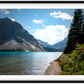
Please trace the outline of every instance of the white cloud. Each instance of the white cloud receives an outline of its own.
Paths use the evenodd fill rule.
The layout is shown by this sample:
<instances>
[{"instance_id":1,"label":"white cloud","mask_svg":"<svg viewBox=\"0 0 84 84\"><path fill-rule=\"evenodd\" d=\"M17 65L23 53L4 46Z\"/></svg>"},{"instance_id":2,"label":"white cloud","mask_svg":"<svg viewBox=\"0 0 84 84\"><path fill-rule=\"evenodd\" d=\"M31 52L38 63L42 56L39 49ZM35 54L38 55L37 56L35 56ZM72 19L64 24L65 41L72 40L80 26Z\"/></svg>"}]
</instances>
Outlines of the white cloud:
<instances>
[{"instance_id":1,"label":"white cloud","mask_svg":"<svg viewBox=\"0 0 84 84\"><path fill-rule=\"evenodd\" d=\"M50 16L55 15L61 14L61 12L60 11L56 13L55 11L52 13L50 13Z\"/></svg>"},{"instance_id":2,"label":"white cloud","mask_svg":"<svg viewBox=\"0 0 84 84\"><path fill-rule=\"evenodd\" d=\"M6 14L9 14L10 12L8 10L4 9L0 9L0 12L4 14L2 15Z\"/></svg>"},{"instance_id":3,"label":"white cloud","mask_svg":"<svg viewBox=\"0 0 84 84\"><path fill-rule=\"evenodd\" d=\"M38 23L36 24L43 23L43 20L34 20L36 19L32 20L33 22L34 23Z\"/></svg>"},{"instance_id":4,"label":"white cloud","mask_svg":"<svg viewBox=\"0 0 84 84\"><path fill-rule=\"evenodd\" d=\"M68 33L68 30L65 25L55 25L57 26L53 25L48 25L50 26L45 26L45 28L44 29L40 29L38 28L34 34L33 34L35 38L42 40L49 43L49 44L53 44L58 42L62 40L66 37L67 37Z\"/></svg>"},{"instance_id":5,"label":"white cloud","mask_svg":"<svg viewBox=\"0 0 84 84\"><path fill-rule=\"evenodd\" d=\"M71 16L67 13L63 13L59 11L60 12L55 12L55 11L52 13L50 13L50 16L54 16L54 18L62 18L63 22L66 18L66 20L72 20L73 18L73 16Z\"/></svg>"},{"instance_id":6,"label":"white cloud","mask_svg":"<svg viewBox=\"0 0 84 84\"><path fill-rule=\"evenodd\" d=\"M13 18L10 19L13 21L15 21L15 19Z\"/></svg>"},{"instance_id":7,"label":"white cloud","mask_svg":"<svg viewBox=\"0 0 84 84\"><path fill-rule=\"evenodd\" d=\"M38 14L34 15L37 16L37 15Z\"/></svg>"}]
</instances>

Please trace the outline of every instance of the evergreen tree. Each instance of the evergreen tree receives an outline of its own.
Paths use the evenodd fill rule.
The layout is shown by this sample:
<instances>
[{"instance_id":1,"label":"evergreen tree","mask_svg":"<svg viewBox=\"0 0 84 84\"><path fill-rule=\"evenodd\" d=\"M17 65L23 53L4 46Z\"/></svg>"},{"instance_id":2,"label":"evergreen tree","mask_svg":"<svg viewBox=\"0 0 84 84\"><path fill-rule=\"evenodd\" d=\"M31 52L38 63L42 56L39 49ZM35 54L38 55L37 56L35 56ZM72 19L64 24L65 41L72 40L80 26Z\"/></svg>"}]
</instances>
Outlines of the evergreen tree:
<instances>
[{"instance_id":1,"label":"evergreen tree","mask_svg":"<svg viewBox=\"0 0 84 84\"><path fill-rule=\"evenodd\" d=\"M66 46L64 50L64 53L69 53L73 51L76 47L75 45L76 43L77 42L81 44L82 43L84 43L82 39L84 38L84 31L83 24L84 26L83 21L83 14L81 13L83 13L81 9L75 9L74 15L71 25L68 36L68 40Z\"/></svg>"},{"instance_id":2,"label":"evergreen tree","mask_svg":"<svg viewBox=\"0 0 84 84\"><path fill-rule=\"evenodd\" d=\"M84 14L83 16L83 24L80 31L81 33L80 32L80 37L81 41L80 39L80 44L83 44L84 42Z\"/></svg>"}]
</instances>

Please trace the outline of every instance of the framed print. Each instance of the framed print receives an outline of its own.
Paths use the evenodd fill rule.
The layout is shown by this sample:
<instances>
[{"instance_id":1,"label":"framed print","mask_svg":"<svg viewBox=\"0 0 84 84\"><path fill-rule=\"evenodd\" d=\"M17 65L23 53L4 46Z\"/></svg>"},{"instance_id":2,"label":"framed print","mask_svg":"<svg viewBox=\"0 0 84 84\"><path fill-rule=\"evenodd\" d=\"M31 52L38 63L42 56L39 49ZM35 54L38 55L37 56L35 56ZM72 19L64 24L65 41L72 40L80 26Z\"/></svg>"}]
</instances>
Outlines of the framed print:
<instances>
[{"instance_id":1,"label":"framed print","mask_svg":"<svg viewBox=\"0 0 84 84\"><path fill-rule=\"evenodd\" d=\"M15 83L25 83L23 82L30 83L74 83L72 82L79 83L83 83L84 81L83 77L84 73L84 23L84 2L82 1L0 1L0 82L2 82L6 83L6 82L10 83L14 82Z\"/></svg>"}]
</instances>

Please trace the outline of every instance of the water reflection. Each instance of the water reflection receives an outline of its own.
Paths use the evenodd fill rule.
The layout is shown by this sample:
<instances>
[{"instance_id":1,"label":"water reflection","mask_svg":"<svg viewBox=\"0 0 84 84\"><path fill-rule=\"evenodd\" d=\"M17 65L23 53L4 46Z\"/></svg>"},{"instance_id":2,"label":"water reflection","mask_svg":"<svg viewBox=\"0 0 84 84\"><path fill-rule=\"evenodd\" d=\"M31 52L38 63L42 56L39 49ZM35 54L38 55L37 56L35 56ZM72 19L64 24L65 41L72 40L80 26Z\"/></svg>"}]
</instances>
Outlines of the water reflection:
<instances>
[{"instance_id":1,"label":"water reflection","mask_svg":"<svg viewBox=\"0 0 84 84\"><path fill-rule=\"evenodd\" d=\"M0 72L1 76L3 74L15 75L13 74L17 75L15 74L20 75L20 74L23 75L21 74L28 75L36 75L43 74L49 65L49 63L58 57L63 53L61 52L0 52Z\"/></svg>"}]
</instances>

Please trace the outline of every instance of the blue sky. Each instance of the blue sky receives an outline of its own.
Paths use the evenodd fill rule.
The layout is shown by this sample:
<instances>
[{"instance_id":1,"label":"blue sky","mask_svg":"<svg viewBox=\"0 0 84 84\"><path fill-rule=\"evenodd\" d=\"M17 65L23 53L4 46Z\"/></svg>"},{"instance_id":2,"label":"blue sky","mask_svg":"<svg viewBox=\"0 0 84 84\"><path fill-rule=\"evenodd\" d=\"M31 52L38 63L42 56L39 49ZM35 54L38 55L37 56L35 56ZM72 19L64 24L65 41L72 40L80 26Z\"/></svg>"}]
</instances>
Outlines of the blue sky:
<instances>
[{"instance_id":1,"label":"blue sky","mask_svg":"<svg viewBox=\"0 0 84 84\"><path fill-rule=\"evenodd\" d=\"M43 41L50 43L48 44L52 44L62 41L66 36L67 38L68 31L70 28L70 24L72 21L75 9L0 9L0 18L8 17L9 18L14 21L16 21L20 23L23 27L25 29L37 39L39 39Z\"/></svg>"}]
</instances>

